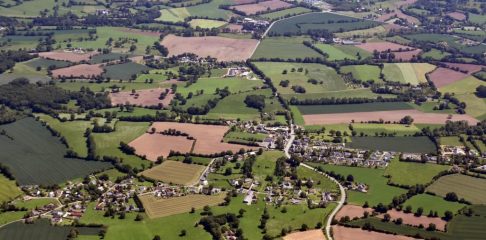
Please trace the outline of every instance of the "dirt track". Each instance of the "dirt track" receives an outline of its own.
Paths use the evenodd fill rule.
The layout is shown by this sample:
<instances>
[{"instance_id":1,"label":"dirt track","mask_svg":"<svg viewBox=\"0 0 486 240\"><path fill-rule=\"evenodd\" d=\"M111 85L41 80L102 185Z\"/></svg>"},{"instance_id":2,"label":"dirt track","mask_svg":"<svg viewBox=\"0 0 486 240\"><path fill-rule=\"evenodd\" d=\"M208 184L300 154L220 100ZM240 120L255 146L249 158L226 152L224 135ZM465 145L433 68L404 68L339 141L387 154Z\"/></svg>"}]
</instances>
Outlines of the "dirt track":
<instances>
[{"instance_id":1,"label":"dirt track","mask_svg":"<svg viewBox=\"0 0 486 240\"><path fill-rule=\"evenodd\" d=\"M478 120L468 115L461 115L455 114L449 119L449 114L430 113L426 113L415 110L395 110L391 111L362 112L326 114L319 114L303 115L304 121L306 125L334 124L345 123L351 123L353 119L356 123L372 121L377 121L381 119L385 121L398 122L405 116L409 115L414 119L414 123L435 124L440 124L444 123L448 120L455 121L463 120L468 121L470 125L475 125L478 121Z\"/></svg>"}]
</instances>

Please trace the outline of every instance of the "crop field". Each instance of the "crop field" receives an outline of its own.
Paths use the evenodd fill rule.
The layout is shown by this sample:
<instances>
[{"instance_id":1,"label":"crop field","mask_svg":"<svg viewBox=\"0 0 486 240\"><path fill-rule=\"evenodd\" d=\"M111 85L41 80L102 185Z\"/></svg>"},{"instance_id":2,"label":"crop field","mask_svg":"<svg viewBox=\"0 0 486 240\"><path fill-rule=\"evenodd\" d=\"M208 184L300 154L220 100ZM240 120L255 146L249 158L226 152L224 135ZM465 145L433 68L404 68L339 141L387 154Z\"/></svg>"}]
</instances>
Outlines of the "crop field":
<instances>
[{"instance_id":1,"label":"crop field","mask_svg":"<svg viewBox=\"0 0 486 240\"><path fill-rule=\"evenodd\" d=\"M223 26L227 24L227 22L217 20L205 19L194 19L189 22L189 23L191 27L195 28L199 27L200 28L210 29L213 28L218 28Z\"/></svg>"},{"instance_id":2,"label":"crop field","mask_svg":"<svg viewBox=\"0 0 486 240\"><path fill-rule=\"evenodd\" d=\"M230 77L226 78L220 77L212 77L210 78L201 78L197 80L197 82L187 87L185 86L181 86L177 88L177 92L187 97L190 92L194 94L198 91L202 90L204 94L213 95L213 99L215 97L216 89L223 89L228 86L228 90L232 93L236 93L250 91L254 90L256 88L260 88L263 84L263 80L250 80L245 78L239 77Z\"/></svg>"},{"instance_id":3,"label":"crop field","mask_svg":"<svg viewBox=\"0 0 486 240\"><path fill-rule=\"evenodd\" d=\"M426 73L432 72L436 68L434 65L426 63L395 63L391 64L385 64L383 71L384 77L386 81L405 83L404 84L410 83L412 85L418 85L421 83L427 83L427 79L425 78Z\"/></svg>"},{"instance_id":4,"label":"crop field","mask_svg":"<svg viewBox=\"0 0 486 240\"><path fill-rule=\"evenodd\" d=\"M286 16L293 15L297 15L305 13L311 12L311 10L306 8L300 7L296 7L294 8L284 9L284 10L273 12L268 13L260 15L260 17L270 20L276 20Z\"/></svg>"},{"instance_id":5,"label":"crop field","mask_svg":"<svg viewBox=\"0 0 486 240\"><path fill-rule=\"evenodd\" d=\"M444 64L451 68L460 70L461 71L466 71L466 73L470 75L481 70L484 66L480 65L473 64L455 63L446 63Z\"/></svg>"},{"instance_id":6,"label":"crop field","mask_svg":"<svg viewBox=\"0 0 486 240\"><path fill-rule=\"evenodd\" d=\"M66 140L70 149L77 153L81 157L86 157L88 152L86 141L86 137L83 136L87 128L92 128L92 125L90 121L70 121L62 122L57 119L50 117L52 116L41 114L43 115L39 115L40 120L47 123L49 126L59 132Z\"/></svg>"},{"instance_id":7,"label":"crop field","mask_svg":"<svg viewBox=\"0 0 486 240\"><path fill-rule=\"evenodd\" d=\"M412 206L412 212L414 212L420 207L424 208L424 213L427 214L431 211L438 211L439 217L443 217L446 211L450 211L456 213L461 209L467 205L461 203L455 202L445 201L442 197L425 194L420 194L414 196L406 201L402 206Z\"/></svg>"},{"instance_id":8,"label":"crop field","mask_svg":"<svg viewBox=\"0 0 486 240\"><path fill-rule=\"evenodd\" d=\"M438 217L429 217L424 214L424 215L420 216L416 216L412 213L406 213L402 211L399 211L395 209L391 209L386 212L390 215L392 221L401 218L403 222L402 224L407 225L418 227L421 225L424 226L429 226L429 224L435 224L437 230L441 231L445 231L446 227L447 221L444 220ZM383 219L384 217L383 215L379 215L378 218Z\"/></svg>"},{"instance_id":9,"label":"crop field","mask_svg":"<svg viewBox=\"0 0 486 240\"><path fill-rule=\"evenodd\" d=\"M377 22L365 20L343 16L330 13L311 13L302 15L276 22L272 27L269 32L270 35L280 35L287 34L298 35L306 33L309 30L327 30L330 32L341 32L375 27L382 24Z\"/></svg>"},{"instance_id":10,"label":"crop field","mask_svg":"<svg viewBox=\"0 0 486 240\"><path fill-rule=\"evenodd\" d=\"M383 132L386 133L395 133L397 136L412 135L416 133L421 131L422 130L415 125L392 124L378 124L354 123L356 124L352 124L353 128L358 134L362 133L366 136L373 136L377 133L379 134Z\"/></svg>"},{"instance_id":11,"label":"crop field","mask_svg":"<svg viewBox=\"0 0 486 240\"><path fill-rule=\"evenodd\" d=\"M97 52L79 53L72 52L58 51L54 51L50 52L43 52L38 55L42 58L54 60L64 61L73 62L90 61L91 57L98 54Z\"/></svg>"},{"instance_id":12,"label":"crop field","mask_svg":"<svg viewBox=\"0 0 486 240\"><path fill-rule=\"evenodd\" d=\"M462 80L467 77L467 74L449 69L445 68L439 67L429 75L430 79L438 89L448 85L452 84L458 81Z\"/></svg>"},{"instance_id":13,"label":"crop field","mask_svg":"<svg viewBox=\"0 0 486 240\"><path fill-rule=\"evenodd\" d=\"M332 61L336 61L343 60L347 59L352 60L364 59L371 56L372 55L368 52L354 46L346 45L335 45L320 43L313 45L316 47L329 55L328 59L326 60Z\"/></svg>"},{"instance_id":14,"label":"crop field","mask_svg":"<svg viewBox=\"0 0 486 240\"><path fill-rule=\"evenodd\" d=\"M5 226L0 229L0 239L30 240L31 240L34 235L36 240L62 240L66 239L70 232L73 227L69 226L54 226L50 225L49 221L45 219L38 220L33 224L25 224L21 222L16 222ZM100 230L100 228L80 227L75 227L79 232L79 236L87 235L96 236Z\"/></svg>"},{"instance_id":15,"label":"crop field","mask_svg":"<svg viewBox=\"0 0 486 240\"><path fill-rule=\"evenodd\" d=\"M225 135L224 139L226 142L231 141L241 142L243 143L256 142L260 142L264 140L267 136L266 134L260 133L252 133L237 131L230 131Z\"/></svg>"},{"instance_id":16,"label":"crop field","mask_svg":"<svg viewBox=\"0 0 486 240\"><path fill-rule=\"evenodd\" d=\"M22 191L19 189L14 181L7 179L4 175L0 175L0 203L1 203L12 200L22 194Z\"/></svg>"},{"instance_id":17,"label":"crop field","mask_svg":"<svg viewBox=\"0 0 486 240\"><path fill-rule=\"evenodd\" d=\"M0 157L0 162L5 165L9 166L18 183L22 185L37 184L41 184L45 185L61 183L70 179L82 177L93 172L113 167L110 163L63 158L67 150L57 138L52 136L49 131L40 124L31 118L27 118L8 125L2 125L1 129L6 130L7 134L13 138L12 140L4 136L0 137L1 146Z\"/></svg>"},{"instance_id":18,"label":"crop field","mask_svg":"<svg viewBox=\"0 0 486 240\"><path fill-rule=\"evenodd\" d=\"M347 144L348 147L360 149L370 149L384 151L406 152L419 153L434 153L437 151L435 146L431 140L426 137L352 137L352 142ZM398 177L397 181L402 182L407 181ZM410 181L420 181L415 179ZM427 176L422 176L425 178ZM398 174L397 172L394 173Z\"/></svg>"},{"instance_id":19,"label":"crop field","mask_svg":"<svg viewBox=\"0 0 486 240\"><path fill-rule=\"evenodd\" d=\"M161 16L155 20L158 20L156 21L173 22L183 22L185 18L189 17L190 15L186 8L182 7L183 8L176 8L164 9L160 10Z\"/></svg>"},{"instance_id":20,"label":"crop field","mask_svg":"<svg viewBox=\"0 0 486 240\"><path fill-rule=\"evenodd\" d=\"M440 178L427 188L427 192L428 191L432 192L440 196L444 196L450 192L455 192L459 198L463 198L470 202L474 204L486 204L486 180L478 178L472 177L467 176L459 174L455 174L453 175L447 175Z\"/></svg>"},{"instance_id":21,"label":"crop field","mask_svg":"<svg viewBox=\"0 0 486 240\"><path fill-rule=\"evenodd\" d=\"M486 109L486 101L478 97L475 93L477 87L484 84L484 82L472 76L469 76L461 80L443 87L438 90L443 93L449 92L450 93L454 93L457 98L461 101L464 101L466 104L466 113L469 115L478 119L485 119L485 113L484 109Z\"/></svg>"},{"instance_id":22,"label":"crop field","mask_svg":"<svg viewBox=\"0 0 486 240\"><path fill-rule=\"evenodd\" d=\"M140 201L141 200L147 214L151 219L170 216L172 215L189 212L193 208L197 209L201 209L205 206L213 206L222 203L225 196L223 193L219 195L210 196L206 195L187 195L185 196L166 199L158 199L151 195L145 195L140 197Z\"/></svg>"},{"instance_id":23,"label":"crop field","mask_svg":"<svg viewBox=\"0 0 486 240\"><path fill-rule=\"evenodd\" d=\"M175 94L170 93L165 96L164 99L159 99L162 93L166 92L166 88L156 88L158 89L153 89L139 90L134 94L130 91L110 93L110 99L113 106L126 104L127 103L138 106L157 106L160 104L165 107L169 105L173 98Z\"/></svg>"},{"instance_id":24,"label":"crop field","mask_svg":"<svg viewBox=\"0 0 486 240\"><path fill-rule=\"evenodd\" d=\"M375 51L381 52L390 50L393 52L409 50L414 50L414 48L408 46L395 43L391 42L381 41L377 41L379 42L368 42L357 45L356 46L366 51L371 52Z\"/></svg>"},{"instance_id":25,"label":"crop field","mask_svg":"<svg viewBox=\"0 0 486 240\"><path fill-rule=\"evenodd\" d=\"M404 162L397 159L393 159L386 169L385 175L390 176L390 181L395 184L403 185L408 186L413 186L419 184L425 185L429 183L433 180L433 177L437 176L441 172L449 170L451 166L445 165L422 163ZM419 139L419 144L421 141Z\"/></svg>"},{"instance_id":26,"label":"crop field","mask_svg":"<svg viewBox=\"0 0 486 240\"><path fill-rule=\"evenodd\" d=\"M468 20L469 21L473 23L480 24L480 25L482 24L486 24L486 15L484 15L476 14L472 13L467 14L469 15Z\"/></svg>"},{"instance_id":27,"label":"crop field","mask_svg":"<svg viewBox=\"0 0 486 240\"><path fill-rule=\"evenodd\" d=\"M283 237L283 240L293 240L312 239L325 239L325 236L322 230L321 229L317 229L315 230L309 230L301 232L295 232L287 235Z\"/></svg>"},{"instance_id":28,"label":"crop field","mask_svg":"<svg viewBox=\"0 0 486 240\"><path fill-rule=\"evenodd\" d=\"M150 68L144 65L139 64L137 63L129 62L127 63L118 64L114 65L110 65L105 67L106 71L107 72L103 74L108 78L109 78L113 80L128 80L132 78L132 76L141 73L145 71L149 71L151 69Z\"/></svg>"},{"instance_id":29,"label":"crop field","mask_svg":"<svg viewBox=\"0 0 486 240\"><path fill-rule=\"evenodd\" d=\"M305 46L302 41L310 40L310 38L302 37L268 37L262 40L255 52L252 56L252 59L267 58L267 59L274 58L288 59L305 58L307 57L312 58L323 57L322 55L310 48Z\"/></svg>"},{"instance_id":30,"label":"crop field","mask_svg":"<svg viewBox=\"0 0 486 240\"><path fill-rule=\"evenodd\" d=\"M364 82L367 81L372 81L376 83L380 83L384 81L380 78L381 69L377 66L371 65L348 65L350 66L345 66L341 67L340 71L343 73L348 73L352 74L353 78Z\"/></svg>"},{"instance_id":31,"label":"crop field","mask_svg":"<svg viewBox=\"0 0 486 240\"><path fill-rule=\"evenodd\" d=\"M26 65L33 68L37 68L40 67L40 68L45 70L49 67L51 66L55 66L57 68L66 67L70 65L70 63L65 61L61 61L45 59L41 58L37 58L29 61L25 62Z\"/></svg>"},{"instance_id":32,"label":"crop field","mask_svg":"<svg viewBox=\"0 0 486 240\"><path fill-rule=\"evenodd\" d=\"M447 120L458 121L466 121L470 124L476 124L478 120L468 115L452 114L430 113L425 113L414 109L412 110L396 110L386 111L364 112L342 113L318 114L304 115L303 117L306 125L334 124L343 123L349 123L353 122L360 123L365 123L371 121L378 121L382 120L385 122L398 123L404 116L410 116L414 119L414 123L433 124L444 124Z\"/></svg>"},{"instance_id":33,"label":"crop field","mask_svg":"<svg viewBox=\"0 0 486 240\"><path fill-rule=\"evenodd\" d=\"M306 93L324 93L328 91L338 91L347 89L345 82L337 72L333 69L324 65L316 64L290 63L259 62L258 62L254 64L267 75L266 76L270 77L274 85L277 89L277 91L284 95L290 95L295 93L291 86L300 86L305 87ZM280 83L283 79L289 81L288 87L281 86ZM308 81L311 79L317 80L316 85Z\"/></svg>"},{"instance_id":34,"label":"crop field","mask_svg":"<svg viewBox=\"0 0 486 240\"><path fill-rule=\"evenodd\" d=\"M233 14L231 11L219 8L220 5L226 4L229 2L225 0L214 0L207 3L191 6L186 8L190 15L194 17L204 18L215 19L223 19L228 20Z\"/></svg>"},{"instance_id":35,"label":"crop field","mask_svg":"<svg viewBox=\"0 0 486 240\"><path fill-rule=\"evenodd\" d=\"M51 78L47 75L47 71L44 69L40 71L38 71L33 67L29 66L32 60L26 62L18 63L11 69L1 74L0 75L0 84L5 84L17 78L22 77L28 78L31 82L36 82L38 81L43 82L47 82L51 80Z\"/></svg>"},{"instance_id":36,"label":"crop field","mask_svg":"<svg viewBox=\"0 0 486 240\"><path fill-rule=\"evenodd\" d=\"M170 136L154 133L156 134L145 134L136 139L129 144L136 149L136 154L140 156L145 156L149 160L156 161L158 157L162 156L166 158L169 155L170 151L174 151L182 153L190 153L192 147L194 143L194 140L190 140L185 137L175 136Z\"/></svg>"},{"instance_id":37,"label":"crop field","mask_svg":"<svg viewBox=\"0 0 486 240\"><path fill-rule=\"evenodd\" d=\"M421 55L423 58L427 58L429 57L435 60L440 60L448 56L450 56L450 53L433 48L429 51L425 52Z\"/></svg>"},{"instance_id":38,"label":"crop field","mask_svg":"<svg viewBox=\"0 0 486 240\"><path fill-rule=\"evenodd\" d=\"M316 114L346 113L361 112L389 111L394 110L402 110L413 109L408 103L402 102L386 102L382 103L372 103L352 104L330 105L298 105L297 107L303 115Z\"/></svg>"},{"instance_id":39,"label":"crop field","mask_svg":"<svg viewBox=\"0 0 486 240\"><path fill-rule=\"evenodd\" d=\"M97 64L111 61L118 60L122 57L128 57L132 56L130 54L118 53L108 53L106 54L98 54L91 57L89 61L90 64Z\"/></svg>"},{"instance_id":40,"label":"crop field","mask_svg":"<svg viewBox=\"0 0 486 240\"><path fill-rule=\"evenodd\" d=\"M160 43L168 48L170 56L177 55L188 52L188 51L202 57L210 56L216 58L221 61L243 61L251 57L252 54L257 45L258 41L253 39L234 39L214 36L200 37L180 37L173 35L169 35L162 39L164 40Z\"/></svg>"},{"instance_id":41,"label":"crop field","mask_svg":"<svg viewBox=\"0 0 486 240\"><path fill-rule=\"evenodd\" d=\"M326 165L314 163L309 163L309 165L316 167L321 165L326 172L333 172L346 176L353 175L355 182L364 183L369 186L368 192L366 193L355 191L347 191L347 200L349 204L363 205L367 201L371 207L381 203L385 204L391 203L393 197L397 196L406 192L406 190L388 185L387 186L388 178L384 177L385 169L378 169L354 167L331 165Z\"/></svg>"},{"instance_id":42,"label":"crop field","mask_svg":"<svg viewBox=\"0 0 486 240\"><path fill-rule=\"evenodd\" d=\"M386 27L390 25L380 25L375 27L364 29L354 30L350 31L335 33L336 36L342 38L354 38L355 36L366 37L372 37L378 35L383 35L389 31L388 27Z\"/></svg>"},{"instance_id":43,"label":"crop field","mask_svg":"<svg viewBox=\"0 0 486 240\"><path fill-rule=\"evenodd\" d=\"M55 78L60 78L64 77L71 78L91 78L95 76L100 76L103 72L103 70L100 64L91 65L87 64L78 64L80 65L76 65L64 68L56 69L52 71L52 76Z\"/></svg>"},{"instance_id":44,"label":"crop field","mask_svg":"<svg viewBox=\"0 0 486 240\"><path fill-rule=\"evenodd\" d=\"M252 4L237 5L230 8L238 11L243 12L247 15L253 15L261 12L265 12L284 8L288 8L294 5L291 4L283 1L277 0L271 0L267 1L264 1Z\"/></svg>"},{"instance_id":45,"label":"crop field","mask_svg":"<svg viewBox=\"0 0 486 240\"><path fill-rule=\"evenodd\" d=\"M142 176L158 181L161 181L167 183L171 183L175 184L192 186L198 183L200 175L201 175L205 168L205 167L200 165L194 164L188 164L176 161L166 160L161 164L156 166L141 173Z\"/></svg>"},{"instance_id":46,"label":"crop field","mask_svg":"<svg viewBox=\"0 0 486 240\"><path fill-rule=\"evenodd\" d=\"M359 228L353 228L336 225L335 224L332 228L333 232L333 237L336 239L346 240L349 239L363 239L386 240L413 240L416 238L395 235L382 233L378 232L370 231L363 230Z\"/></svg>"}]
</instances>

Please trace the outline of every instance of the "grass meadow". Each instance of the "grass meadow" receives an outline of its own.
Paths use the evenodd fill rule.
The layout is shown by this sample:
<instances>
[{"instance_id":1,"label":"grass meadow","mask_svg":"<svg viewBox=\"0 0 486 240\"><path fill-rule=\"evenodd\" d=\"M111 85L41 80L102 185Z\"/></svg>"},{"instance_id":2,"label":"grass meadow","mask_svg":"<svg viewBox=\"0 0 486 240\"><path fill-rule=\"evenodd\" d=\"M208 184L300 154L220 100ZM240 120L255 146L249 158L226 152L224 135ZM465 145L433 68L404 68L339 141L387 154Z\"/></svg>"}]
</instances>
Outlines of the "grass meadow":
<instances>
[{"instance_id":1,"label":"grass meadow","mask_svg":"<svg viewBox=\"0 0 486 240\"><path fill-rule=\"evenodd\" d=\"M444 196L450 192L455 192L459 198L463 198L473 204L486 204L486 179L477 178L458 174L453 175L447 175L440 178L427 188L427 190L440 196Z\"/></svg>"},{"instance_id":2,"label":"grass meadow","mask_svg":"<svg viewBox=\"0 0 486 240\"><path fill-rule=\"evenodd\" d=\"M435 176L437 176L440 172L447 171L451 166L426 163L403 162L397 159L393 159L388 166L385 171L385 175L390 176L390 181L395 184L407 186L413 186L419 184L425 185L431 182Z\"/></svg>"}]
</instances>

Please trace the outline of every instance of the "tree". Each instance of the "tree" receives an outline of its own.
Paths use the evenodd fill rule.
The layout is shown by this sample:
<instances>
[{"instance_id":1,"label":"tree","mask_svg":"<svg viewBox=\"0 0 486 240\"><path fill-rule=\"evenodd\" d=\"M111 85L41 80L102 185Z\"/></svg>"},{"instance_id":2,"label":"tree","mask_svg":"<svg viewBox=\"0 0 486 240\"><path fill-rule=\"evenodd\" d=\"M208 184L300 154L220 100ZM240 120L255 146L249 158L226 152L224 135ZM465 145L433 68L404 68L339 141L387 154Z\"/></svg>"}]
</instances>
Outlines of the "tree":
<instances>
[{"instance_id":1,"label":"tree","mask_svg":"<svg viewBox=\"0 0 486 240\"><path fill-rule=\"evenodd\" d=\"M454 192L449 192L449 194L448 192L444 198L446 201L457 202L459 200L457 194Z\"/></svg>"},{"instance_id":2,"label":"tree","mask_svg":"<svg viewBox=\"0 0 486 240\"><path fill-rule=\"evenodd\" d=\"M417 208L417 209L414 215L418 217L422 215L424 210L422 209L424 208L421 207Z\"/></svg>"},{"instance_id":3,"label":"tree","mask_svg":"<svg viewBox=\"0 0 486 240\"><path fill-rule=\"evenodd\" d=\"M476 95L481 98L486 98L486 87L485 85L481 85L477 87L476 90Z\"/></svg>"},{"instance_id":4,"label":"tree","mask_svg":"<svg viewBox=\"0 0 486 240\"><path fill-rule=\"evenodd\" d=\"M426 230L429 231L435 231L436 229L436 225L434 223L430 223Z\"/></svg>"},{"instance_id":5,"label":"tree","mask_svg":"<svg viewBox=\"0 0 486 240\"><path fill-rule=\"evenodd\" d=\"M385 215L384 213L383 220L385 222L389 222L391 219L391 215L387 213Z\"/></svg>"},{"instance_id":6,"label":"tree","mask_svg":"<svg viewBox=\"0 0 486 240\"><path fill-rule=\"evenodd\" d=\"M143 215L139 214L137 214L135 220L136 221L142 221L144 219Z\"/></svg>"},{"instance_id":7,"label":"tree","mask_svg":"<svg viewBox=\"0 0 486 240\"><path fill-rule=\"evenodd\" d=\"M179 235L179 236L183 237L181 236L186 236L187 232L184 228L183 231L182 229Z\"/></svg>"},{"instance_id":8,"label":"tree","mask_svg":"<svg viewBox=\"0 0 486 240\"><path fill-rule=\"evenodd\" d=\"M244 101L244 102L248 107L255 108L261 111L265 106L265 96L263 95L247 95Z\"/></svg>"},{"instance_id":9,"label":"tree","mask_svg":"<svg viewBox=\"0 0 486 240\"><path fill-rule=\"evenodd\" d=\"M408 115L404 117L400 120L400 124L404 124L408 125L412 124L414 120L411 116Z\"/></svg>"},{"instance_id":10,"label":"tree","mask_svg":"<svg viewBox=\"0 0 486 240\"><path fill-rule=\"evenodd\" d=\"M154 240L161 240L161 237L159 235L155 235L153 239Z\"/></svg>"},{"instance_id":11,"label":"tree","mask_svg":"<svg viewBox=\"0 0 486 240\"><path fill-rule=\"evenodd\" d=\"M277 159L275 167L274 175L277 176L284 176L285 174L285 167L286 169L285 163L286 159L285 157L281 157Z\"/></svg>"},{"instance_id":12,"label":"tree","mask_svg":"<svg viewBox=\"0 0 486 240\"><path fill-rule=\"evenodd\" d=\"M403 219L401 218L399 218L395 220L395 224L400 225L403 223Z\"/></svg>"},{"instance_id":13,"label":"tree","mask_svg":"<svg viewBox=\"0 0 486 240\"><path fill-rule=\"evenodd\" d=\"M442 218L446 221L448 221L452 220L454 214L450 211L446 211L444 214L444 218Z\"/></svg>"},{"instance_id":14,"label":"tree","mask_svg":"<svg viewBox=\"0 0 486 240\"><path fill-rule=\"evenodd\" d=\"M228 176L232 174L232 169L230 168L226 168L224 174L226 176Z\"/></svg>"}]
</instances>

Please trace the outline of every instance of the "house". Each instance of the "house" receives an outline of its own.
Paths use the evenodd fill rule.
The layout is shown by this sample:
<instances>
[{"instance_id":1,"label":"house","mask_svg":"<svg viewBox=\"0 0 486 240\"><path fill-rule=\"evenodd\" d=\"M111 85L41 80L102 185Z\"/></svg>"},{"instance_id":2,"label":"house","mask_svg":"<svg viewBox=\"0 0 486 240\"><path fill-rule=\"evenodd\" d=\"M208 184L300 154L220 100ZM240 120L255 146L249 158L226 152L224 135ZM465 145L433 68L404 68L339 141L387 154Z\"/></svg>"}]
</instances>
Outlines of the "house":
<instances>
[{"instance_id":1,"label":"house","mask_svg":"<svg viewBox=\"0 0 486 240\"><path fill-rule=\"evenodd\" d=\"M243 201L243 203L246 203L247 205L251 205L253 201L254 196L254 192L250 190L251 191L248 191L246 196L245 197Z\"/></svg>"}]
</instances>

